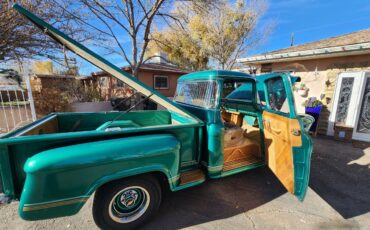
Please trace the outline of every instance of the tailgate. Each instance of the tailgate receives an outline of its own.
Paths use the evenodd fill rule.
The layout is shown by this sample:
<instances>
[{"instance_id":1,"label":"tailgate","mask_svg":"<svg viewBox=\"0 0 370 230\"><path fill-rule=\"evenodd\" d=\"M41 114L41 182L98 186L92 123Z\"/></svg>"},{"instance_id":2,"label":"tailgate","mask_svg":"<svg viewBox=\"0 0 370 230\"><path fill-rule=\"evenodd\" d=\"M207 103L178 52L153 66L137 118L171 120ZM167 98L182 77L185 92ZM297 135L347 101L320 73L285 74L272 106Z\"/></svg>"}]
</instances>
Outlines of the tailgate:
<instances>
[{"instance_id":1,"label":"tailgate","mask_svg":"<svg viewBox=\"0 0 370 230\"><path fill-rule=\"evenodd\" d=\"M10 164L7 145L0 146L0 194L4 193L7 199L13 199L15 198L14 193L13 179ZM0 197L0 204L2 201L3 197Z\"/></svg>"}]
</instances>

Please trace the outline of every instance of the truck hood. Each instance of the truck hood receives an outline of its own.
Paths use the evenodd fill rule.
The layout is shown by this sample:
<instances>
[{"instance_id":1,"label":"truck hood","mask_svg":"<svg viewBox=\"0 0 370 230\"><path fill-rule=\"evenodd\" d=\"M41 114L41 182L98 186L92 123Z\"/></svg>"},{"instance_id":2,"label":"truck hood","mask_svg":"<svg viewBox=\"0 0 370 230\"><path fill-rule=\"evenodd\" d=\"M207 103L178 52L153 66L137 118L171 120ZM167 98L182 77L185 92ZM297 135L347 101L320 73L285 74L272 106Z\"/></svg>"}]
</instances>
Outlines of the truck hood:
<instances>
[{"instance_id":1,"label":"truck hood","mask_svg":"<svg viewBox=\"0 0 370 230\"><path fill-rule=\"evenodd\" d=\"M39 28L46 34L53 39L79 56L84 59L120 80L136 90L146 96L150 96L151 95L150 99L154 101L160 105L171 111L190 118L197 122L201 122L198 118L193 115L177 105L173 102L156 91L149 87L139 80L108 61L94 52L89 49L55 28L41 19L18 4L14 4L12 8L29 20Z\"/></svg>"}]
</instances>

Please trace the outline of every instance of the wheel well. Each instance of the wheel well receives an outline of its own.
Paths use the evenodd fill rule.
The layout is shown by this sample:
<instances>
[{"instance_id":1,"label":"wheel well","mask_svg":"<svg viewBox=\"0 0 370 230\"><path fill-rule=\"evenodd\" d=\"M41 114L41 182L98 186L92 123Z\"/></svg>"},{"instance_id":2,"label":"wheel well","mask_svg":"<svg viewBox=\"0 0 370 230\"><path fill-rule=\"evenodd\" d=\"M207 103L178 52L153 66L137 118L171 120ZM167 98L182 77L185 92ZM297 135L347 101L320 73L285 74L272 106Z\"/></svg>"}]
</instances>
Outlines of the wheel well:
<instances>
[{"instance_id":1,"label":"wheel well","mask_svg":"<svg viewBox=\"0 0 370 230\"><path fill-rule=\"evenodd\" d=\"M151 177L156 179L159 183L163 191L168 190L170 189L167 177L164 173L159 171L154 171L156 172L151 172L140 174L129 176L117 179L110 181L107 182L98 187L96 190L98 190L106 186L108 186L112 183L116 183L122 180L125 180L130 178L139 177Z\"/></svg>"}]
</instances>

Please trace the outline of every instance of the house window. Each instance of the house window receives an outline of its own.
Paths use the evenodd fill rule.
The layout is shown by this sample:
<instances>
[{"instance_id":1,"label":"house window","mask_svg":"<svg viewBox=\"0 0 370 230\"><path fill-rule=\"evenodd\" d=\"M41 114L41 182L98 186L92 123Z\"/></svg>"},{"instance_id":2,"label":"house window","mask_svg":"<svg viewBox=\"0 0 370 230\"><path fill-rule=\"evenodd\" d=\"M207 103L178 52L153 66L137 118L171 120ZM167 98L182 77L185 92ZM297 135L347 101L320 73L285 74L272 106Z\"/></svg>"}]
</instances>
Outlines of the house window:
<instances>
[{"instance_id":1,"label":"house window","mask_svg":"<svg viewBox=\"0 0 370 230\"><path fill-rule=\"evenodd\" d=\"M157 75L155 76L154 77L154 89L168 89L169 87L168 76L161 76Z\"/></svg>"}]
</instances>

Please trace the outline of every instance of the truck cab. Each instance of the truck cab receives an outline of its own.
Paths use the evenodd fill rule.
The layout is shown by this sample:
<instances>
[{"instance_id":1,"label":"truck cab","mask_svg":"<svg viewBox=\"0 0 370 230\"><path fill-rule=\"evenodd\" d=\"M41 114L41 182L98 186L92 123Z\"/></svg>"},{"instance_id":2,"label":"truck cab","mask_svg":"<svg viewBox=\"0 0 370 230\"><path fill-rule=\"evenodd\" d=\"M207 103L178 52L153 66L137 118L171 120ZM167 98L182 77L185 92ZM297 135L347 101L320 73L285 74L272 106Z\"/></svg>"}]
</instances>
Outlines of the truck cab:
<instances>
[{"instance_id":1,"label":"truck cab","mask_svg":"<svg viewBox=\"0 0 370 230\"><path fill-rule=\"evenodd\" d=\"M296 111L292 91L292 82L299 81L298 77L293 77L288 73L273 73L254 77L245 73L220 70L213 70L201 72L191 73L180 78L174 100L180 106L196 116L205 123L203 141L204 145L201 157L201 164L207 168L209 178L219 178L266 165L272 170L289 192L296 195L299 199L303 199L308 183L310 157L312 149L312 144L310 138L306 132L307 128Z\"/></svg>"}]
</instances>

